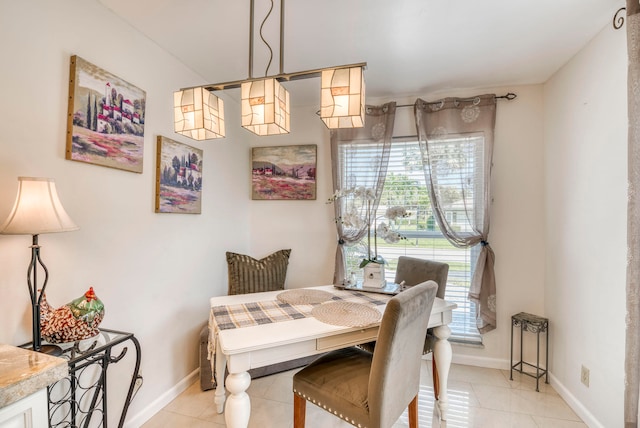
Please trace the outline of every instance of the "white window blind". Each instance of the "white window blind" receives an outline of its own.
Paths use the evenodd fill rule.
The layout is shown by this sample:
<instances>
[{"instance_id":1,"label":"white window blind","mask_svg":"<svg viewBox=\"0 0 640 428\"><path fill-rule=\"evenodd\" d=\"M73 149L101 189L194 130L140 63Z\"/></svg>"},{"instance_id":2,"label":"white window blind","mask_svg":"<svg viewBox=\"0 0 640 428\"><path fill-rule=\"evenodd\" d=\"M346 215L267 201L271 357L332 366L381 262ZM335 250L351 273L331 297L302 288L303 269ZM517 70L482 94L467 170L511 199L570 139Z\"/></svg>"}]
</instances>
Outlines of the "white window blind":
<instances>
[{"instance_id":1,"label":"white window blind","mask_svg":"<svg viewBox=\"0 0 640 428\"><path fill-rule=\"evenodd\" d=\"M387 259L386 280L394 281L398 257L402 255L444 262L450 264L445 298L458 304L458 308L453 313L453 320L450 326L452 333L450 340L480 344L482 340L475 323L475 304L467 298L477 252L475 248L456 248L443 236L434 217L422 165L422 158L417 141L401 141L393 140L384 188L377 212L377 221L389 222L383 216L387 208L393 206L403 206L410 212L409 216L398 221L396 225L398 232L406 238L392 245L378 239L378 254ZM470 138L440 140L432 155L439 157L438 190L445 197L442 206L445 216L455 230L462 234L471 228L467 213L474 215L475 189L481 189L482 173L481 138ZM342 145L340 153L344 187L367 186L371 181L371 162L376 162L373 153L379 153L380 147L375 144L365 145ZM345 249L347 278L353 273L358 278L363 272L358 266L361 260L367 257L367 237L359 243ZM460 180L464 180L464 186L460 186Z\"/></svg>"}]
</instances>

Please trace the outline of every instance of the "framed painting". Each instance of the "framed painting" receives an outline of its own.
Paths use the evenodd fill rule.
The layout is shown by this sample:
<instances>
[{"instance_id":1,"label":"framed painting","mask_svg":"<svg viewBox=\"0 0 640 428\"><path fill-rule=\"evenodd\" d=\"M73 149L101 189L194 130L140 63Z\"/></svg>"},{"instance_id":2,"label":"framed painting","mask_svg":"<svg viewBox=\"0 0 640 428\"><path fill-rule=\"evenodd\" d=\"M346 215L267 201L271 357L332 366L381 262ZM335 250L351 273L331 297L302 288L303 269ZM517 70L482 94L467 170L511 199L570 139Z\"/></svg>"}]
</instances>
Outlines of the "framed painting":
<instances>
[{"instance_id":1,"label":"framed painting","mask_svg":"<svg viewBox=\"0 0 640 428\"><path fill-rule=\"evenodd\" d=\"M144 131L146 92L91 63L75 55L71 57L70 70L66 148L66 159L115 168L142 174L143 164Z\"/></svg>"},{"instance_id":2,"label":"framed painting","mask_svg":"<svg viewBox=\"0 0 640 428\"><path fill-rule=\"evenodd\" d=\"M316 179L317 145L295 145L291 146L257 147L252 148L252 200L316 200Z\"/></svg>"},{"instance_id":3,"label":"framed painting","mask_svg":"<svg viewBox=\"0 0 640 428\"><path fill-rule=\"evenodd\" d=\"M203 150L183 144L162 136L157 136L156 190L155 213L170 213L201 214L201 208Z\"/></svg>"}]
</instances>

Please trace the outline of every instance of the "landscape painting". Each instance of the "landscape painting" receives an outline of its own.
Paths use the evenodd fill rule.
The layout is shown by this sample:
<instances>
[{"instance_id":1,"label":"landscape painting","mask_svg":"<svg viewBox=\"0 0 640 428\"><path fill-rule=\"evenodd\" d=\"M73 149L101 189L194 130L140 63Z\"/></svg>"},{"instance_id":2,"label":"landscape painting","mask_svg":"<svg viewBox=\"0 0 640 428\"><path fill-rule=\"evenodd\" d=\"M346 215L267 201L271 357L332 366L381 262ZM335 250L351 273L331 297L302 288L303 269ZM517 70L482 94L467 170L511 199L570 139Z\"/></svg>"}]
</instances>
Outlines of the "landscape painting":
<instances>
[{"instance_id":1,"label":"landscape painting","mask_svg":"<svg viewBox=\"0 0 640 428\"><path fill-rule=\"evenodd\" d=\"M162 136L158 136L157 143L156 184L156 194L155 213L170 213L201 214L201 209L203 151L199 149L183 144Z\"/></svg>"},{"instance_id":2,"label":"landscape painting","mask_svg":"<svg viewBox=\"0 0 640 428\"><path fill-rule=\"evenodd\" d=\"M252 148L252 199L257 200L316 200L316 177L317 145L296 145L292 146L258 147Z\"/></svg>"},{"instance_id":3,"label":"landscape painting","mask_svg":"<svg viewBox=\"0 0 640 428\"><path fill-rule=\"evenodd\" d=\"M146 92L75 55L71 57L66 152L66 159L89 163L138 173L142 173L143 164L144 131Z\"/></svg>"}]
</instances>

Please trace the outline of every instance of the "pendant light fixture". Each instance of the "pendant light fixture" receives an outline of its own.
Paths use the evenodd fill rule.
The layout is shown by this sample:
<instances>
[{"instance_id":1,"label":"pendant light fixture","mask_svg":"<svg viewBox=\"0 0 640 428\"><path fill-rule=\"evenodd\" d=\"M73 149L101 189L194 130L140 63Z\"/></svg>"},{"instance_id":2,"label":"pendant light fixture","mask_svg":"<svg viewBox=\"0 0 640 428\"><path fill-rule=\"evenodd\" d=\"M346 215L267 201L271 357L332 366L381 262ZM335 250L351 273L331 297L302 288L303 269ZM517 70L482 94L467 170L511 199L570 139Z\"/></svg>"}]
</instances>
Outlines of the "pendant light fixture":
<instances>
[{"instance_id":1,"label":"pendant light fixture","mask_svg":"<svg viewBox=\"0 0 640 428\"><path fill-rule=\"evenodd\" d=\"M363 67L350 67L352 68L331 69L323 70L321 78L321 105L320 116L328 128L356 128L364 126L365 110L365 87L363 71Z\"/></svg>"},{"instance_id":2,"label":"pendant light fixture","mask_svg":"<svg viewBox=\"0 0 640 428\"><path fill-rule=\"evenodd\" d=\"M201 87L179 90L174 93L174 128L175 132L197 140L221 138L225 136L224 109L224 105L223 100L207 90Z\"/></svg>"},{"instance_id":3,"label":"pendant light fixture","mask_svg":"<svg viewBox=\"0 0 640 428\"><path fill-rule=\"evenodd\" d=\"M260 36L270 50L270 58L263 78L253 78L254 0L250 0L249 77L243 80L212 84L191 88L182 89L174 94L175 132L197 140L224 137L224 116L222 100L210 92L241 88L241 123L244 128L260 136L285 134L290 132L290 95L281 82L311 78L321 78L321 118L329 129L364 127L365 96L364 71L367 63L359 63L291 73L283 73L284 55L284 0L280 0L280 72L276 75L268 76L268 71L273 57L271 48L260 32ZM271 6L261 25L261 31L273 8L273 0Z\"/></svg>"},{"instance_id":4,"label":"pendant light fixture","mask_svg":"<svg viewBox=\"0 0 640 428\"><path fill-rule=\"evenodd\" d=\"M260 136L282 134L290 132L290 104L288 91L274 78L269 78L260 80L241 83L242 102L241 106L242 112L242 126L246 129Z\"/></svg>"},{"instance_id":5,"label":"pendant light fixture","mask_svg":"<svg viewBox=\"0 0 640 428\"><path fill-rule=\"evenodd\" d=\"M288 91L274 77L265 77L264 79L246 81L241 84L241 103L242 127L260 136L290 133L290 100ZM249 61L249 78L253 79L253 50L254 28L254 7L255 0L251 0L250 7ZM262 28L273 10L273 0L271 0L271 6L260 27L260 35L270 52L270 58L265 71L265 76L267 76L272 59L272 50L262 34ZM281 2L280 12L280 74L282 74L283 62L282 57L283 35L284 6Z\"/></svg>"}]
</instances>

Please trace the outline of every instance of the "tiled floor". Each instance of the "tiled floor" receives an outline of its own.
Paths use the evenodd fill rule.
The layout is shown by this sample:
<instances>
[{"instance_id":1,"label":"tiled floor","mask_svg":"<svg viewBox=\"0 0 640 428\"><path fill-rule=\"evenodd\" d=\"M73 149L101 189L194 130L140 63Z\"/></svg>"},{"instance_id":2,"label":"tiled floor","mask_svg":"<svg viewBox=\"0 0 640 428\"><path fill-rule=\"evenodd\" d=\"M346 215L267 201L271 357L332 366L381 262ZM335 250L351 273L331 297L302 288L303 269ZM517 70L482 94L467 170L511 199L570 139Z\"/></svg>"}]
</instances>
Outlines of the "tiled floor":
<instances>
[{"instance_id":1,"label":"tiled floor","mask_svg":"<svg viewBox=\"0 0 640 428\"><path fill-rule=\"evenodd\" d=\"M509 381L509 372L505 371L461 365L452 365L449 380L449 416L447 422L439 422L434 403L429 361L423 361L419 399L419 427L424 428L446 427L451 428L474 427L500 428L504 427L523 428L570 428L587 427L554 390L542 381L539 393L535 391L535 379L514 373L514 381ZM251 398L252 413L249 428L292 428L292 404L291 379L295 371L291 371L254 380L248 391ZM216 428L225 426L224 415L216 414L214 406L214 391L200 392L199 383L195 383L146 423L142 428ZM307 428L346 428L350 425L311 404L307 404ZM408 427L406 411L395 424L393 428Z\"/></svg>"}]
</instances>

